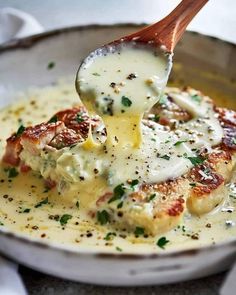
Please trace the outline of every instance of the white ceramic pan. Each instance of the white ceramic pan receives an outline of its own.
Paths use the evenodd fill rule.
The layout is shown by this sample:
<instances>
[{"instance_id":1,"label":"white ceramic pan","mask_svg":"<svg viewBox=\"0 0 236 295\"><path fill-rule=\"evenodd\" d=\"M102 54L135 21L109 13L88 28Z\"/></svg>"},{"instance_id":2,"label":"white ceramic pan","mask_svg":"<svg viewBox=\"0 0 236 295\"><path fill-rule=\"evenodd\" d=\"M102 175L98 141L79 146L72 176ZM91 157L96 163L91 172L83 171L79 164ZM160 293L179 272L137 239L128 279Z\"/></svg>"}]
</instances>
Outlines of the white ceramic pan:
<instances>
[{"instance_id":1,"label":"white ceramic pan","mask_svg":"<svg viewBox=\"0 0 236 295\"><path fill-rule=\"evenodd\" d=\"M148 253L140 255L130 255L124 253L110 254L103 254L93 251L75 251L56 244L37 241L17 235L2 227L0 227L0 250L2 254L34 269L53 275L72 280L107 285L136 285L161 284L201 277L224 270L234 261L236 246L236 240L204 248L152 255ZM62 77L74 75L82 59L92 50L109 41L132 31L137 30L137 26L131 25L118 25L114 26L90 26L69 28L42 34L31 37L0 47L0 108L15 100L14 93L32 86L41 86L50 84ZM235 80L236 72L236 46L210 37L187 32L175 51L175 65L171 79L175 84L190 85L210 95L223 98L225 105L235 109L236 104L234 96L236 92ZM57 65L53 71L45 71L45 67L52 59Z\"/></svg>"}]
</instances>

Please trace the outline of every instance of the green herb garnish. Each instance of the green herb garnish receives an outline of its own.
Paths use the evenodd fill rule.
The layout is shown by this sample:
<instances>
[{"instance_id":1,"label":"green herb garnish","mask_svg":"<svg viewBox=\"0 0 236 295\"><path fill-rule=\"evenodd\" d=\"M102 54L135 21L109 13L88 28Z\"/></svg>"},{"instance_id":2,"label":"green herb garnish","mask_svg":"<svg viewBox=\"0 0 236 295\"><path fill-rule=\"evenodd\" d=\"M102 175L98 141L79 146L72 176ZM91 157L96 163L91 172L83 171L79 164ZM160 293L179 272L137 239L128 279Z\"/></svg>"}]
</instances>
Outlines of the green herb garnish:
<instances>
[{"instance_id":1,"label":"green herb garnish","mask_svg":"<svg viewBox=\"0 0 236 295\"><path fill-rule=\"evenodd\" d=\"M45 204L48 204L48 198L45 198L45 199L41 201L34 206L36 208L40 207Z\"/></svg>"},{"instance_id":2,"label":"green herb garnish","mask_svg":"<svg viewBox=\"0 0 236 295\"><path fill-rule=\"evenodd\" d=\"M165 249L165 245L170 242L169 241L169 240L166 239L166 237L162 237L157 241L156 245L163 249Z\"/></svg>"},{"instance_id":3,"label":"green herb garnish","mask_svg":"<svg viewBox=\"0 0 236 295\"><path fill-rule=\"evenodd\" d=\"M4 226L4 222L3 224L0 220L0 226Z\"/></svg>"},{"instance_id":4,"label":"green herb garnish","mask_svg":"<svg viewBox=\"0 0 236 295\"><path fill-rule=\"evenodd\" d=\"M56 123L58 120L57 116L55 115L47 122L50 123Z\"/></svg>"},{"instance_id":5,"label":"green herb garnish","mask_svg":"<svg viewBox=\"0 0 236 295\"><path fill-rule=\"evenodd\" d=\"M158 156L158 158L165 159L166 160L170 160L170 156L166 155L162 155L164 156Z\"/></svg>"},{"instance_id":6,"label":"green herb garnish","mask_svg":"<svg viewBox=\"0 0 236 295\"><path fill-rule=\"evenodd\" d=\"M151 194L148 200L149 202L153 200L156 196L156 193L152 194Z\"/></svg>"},{"instance_id":7,"label":"green herb garnish","mask_svg":"<svg viewBox=\"0 0 236 295\"><path fill-rule=\"evenodd\" d=\"M77 113L76 121L79 123L84 122L84 118L82 117L82 113L78 112L80 113Z\"/></svg>"},{"instance_id":8,"label":"green herb garnish","mask_svg":"<svg viewBox=\"0 0 236 295\"><path fill-rule=\"evenodd\" d=\"M29 208L25 208L27 209L22 209L22 210L18 212L20 213L28 213L32 210Z\"/></svg>"},{"instance_id":9,"label":"green herb garnish","mask_svg":"<svg viewBox=\"0 0 236 295\"><path fill-rule=\"evenodd\" d=\"M117 186L116 186L113 191L113 197L107 202L110 203L114 201L119 200L120 200L123 195L125 194L124 186L125 185L121 184Z\"/></svg>"},{"instance_id":10,"label":"green herb garnish","mask_svg":"<svg viewBox=\"0 0 236 295\"><path fill-rule=\"evenodd\" d=\"M132 105L132 101L127 97L126 96L122 96L121 100L122 104L126 107L130 107Z\"/></svg>"},{"instance_id":11,"label":"green herb garnish","mask_svg":"<svg viewBox=\"0 0 236 295\"><path fill-rule=\"evenodd\" d=\"M16 169L17 168L11 168L7 170L8 172L8 178L13 178L17 176L18 176L19 173L18 172Z\"/></svg>"},{"instance_id":12,"label":"green herb garnish","mask_svg":"<svg viewBox=\"0 0 236 295\"><path fill-rule=\"evenodd\" d=\"M174 146L178 146L182 144L183 143L187 142L187 140L183 140L181 141L177 141L174 145Z\"/></svg>"},{"instance_id":13,"label":"green herb garnish","mask_svg":"<svg viewBox=\"0 0 236 295\"><path fill-rule=\"evenodd\" d=\"M134 186L136 186L139 182L139 180L137 179L135 179L131 181L130 185L132 190L134 190Z\"/></svg>"},{"instance_id":14,"label":"green herb garnish","mask_svg":"<svg viewBox=\"0 0 236 295\"><path fill-rule=\"evenodd\" d=\"M234 199L236 199L236 195L229 194L231 195L228 196Z\"/></svg>"},{"instance_id":15,"label":"green herb garnish","mask_svg":"<svg viewBox=\"0 0 236 295\"><path fill-rule=\"evenodd\" d=\"M116 235L116 233L112 232L108 232L104 238L104 240L109 241L109 240L113 240Z\"/></svg>"},{"instance_id":16,"label":"green herb garnish","mask_svg":"<svg viewBox=\"0 0 236 295\"><path fill-rule=\"evenodd\" d=\"M79 209L80 208L80 204L78 200L76 203L76 207Z\"/></svg>"},{"instance_id":17,"label":"green herb garnish","mask_svg":"<svg viewBox=\"0 0 236 295\"><path fill-rule=\"evenodd\" d=\"M105 210L101 210L103 211L98 211L97 214L97 219L100 224L103 225L107 224L109 221L109 215L107 211Z\"/></svg>"},{"instance_id":18,"label":"green herb garnish","mask_svg":"<svg viewBox=\"0 0 236 295\"><path fill-rule=\"evenodd\" d=\"M48 69L50 70L51 69L55 67L55 62L52 61L48 63L47 68Z\"/></svg>"},{"instance_id":19,"label":"green herb garnish","mask_svg":"<svg viewBox=\"0 0 236 295\"><path fill-rule=\"evenodd\" d=\"M116 249L117 251L122 252L122 249L121 248L117 246Z\"/></svg>"},{"instance_id":20,"label":"green herb garnish","mask_svg":"<svg viewBox=\"0 0 236 295\"><path fill-rule=\"evenodd\" d=\"M65 226L63 225L67 224L68 220L69 220L73 217L71 216L73 215L66 214L62 215L59 221L62 226Z\"/></svg>"},{"instance_id":21,"label":"green herb garnish","mask_svg":"<svg viewBox=\"0 0 236 295\"><path fill-rule=\"evenodd\" d=\"M151 120L155 122L159 122L160 118L160 116L156 114L155 113L154 117L151 118Z\"/></svg>"},{"instance_id":22,"label":"green herb garnish","mask_svg":"<svg viewBox=\"0 0 236 295\"><path fill-rule=\"evenodd\" d=\"M195 156L197 157L187 157L188 160L195 166L203 163L205 160L204 158L200 156Z\"/></svg>"},{"instance_id":23,"label":"green herb garnish","mask_svg":"<svg viewBox=\"0 0 236 295\"><path fill-rule=\"evenodd\" d=\"M123 201L121 202L117 205L117 209L121 209L123 206Z\"/></svg>"},{"instance_id":24,"label":"green herb garnish","mask_svg":"<svg viewBox=\"0 0 236 295\"><path fill-rule=\"evenodd\" d=\"M192 187L196 187L196 183L190 183L188 184Z\"/></svg>"},{"instance_id":25,"label":"green herb garnish","mask_svg":"<svg viewBox=\"0 0 236 295\"><path fill-rule=\"evenodd\" d=\"M16 133L16 136L20 136L25 130L25 127L22 125L21 124Z\"/></svg>"},{"instance_id":26,"label":"green herb garnish","mask_svg":"<svg viewBox=\"0 0 236 295\"><path fill-rule=\"evenodd\" d=\"M92 75L97 76L101 76L99 73L95 72L93 73L92 74Z\"/></svg>"},{"instance_id":27,"label":"green herb garnish","mask_svg":"<svg viewBox=\"0 0 236 295\"><path fill-rule=\"evenodd\" d=\"M145 231L144 228L140 227L136 227L136 228L134 232L135 235L137 236L144 235Z\"/></svg>"},{"instance_id":28,"label":"green herb garnish","mask_svg":"<svg viewBox=\"0 0 236 295\"><path fill-rule=\"evenodd\" d=\"M200 96L196 94L195 95L191 95L192 100L193 100L199 104L200 104L201 100L202 100L201 96Z\"/></svg>"}]
</instances>

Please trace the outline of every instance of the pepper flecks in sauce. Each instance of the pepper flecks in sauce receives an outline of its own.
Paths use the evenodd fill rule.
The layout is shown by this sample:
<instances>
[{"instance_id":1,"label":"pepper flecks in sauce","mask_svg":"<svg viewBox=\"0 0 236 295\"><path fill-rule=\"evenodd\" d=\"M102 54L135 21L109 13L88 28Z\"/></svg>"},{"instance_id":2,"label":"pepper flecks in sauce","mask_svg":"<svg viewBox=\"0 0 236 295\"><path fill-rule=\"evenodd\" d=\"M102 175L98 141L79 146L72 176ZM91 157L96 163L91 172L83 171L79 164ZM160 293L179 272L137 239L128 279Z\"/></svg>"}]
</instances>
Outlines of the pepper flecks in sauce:
<instances>
[{"instance_id":1,"label":"pepper flecks in sauce","mask_svg":"<svg viewBox=\"0 0 236 295\"><path fill-rule=\"evenodd\" d=\"M5 167L1 166L0 175L1 196L0 209L0 225L6 227L15 232L41 239L57 242L76 249L92 250L96 249L105 252L117 252L116 246L124 252L141 253L164 251L155 244L163 235L155 237L145 237L140 235L136 238L133 233L124 232L123 236L109 224L103 226L94 223L93 219L89 218L86 207L81 202L79 210L75 204L81 196L73 194L58 195L55 189L45 190L42 178L36 173L31 171L27 173L27 177L22 173L11 179L7 178L9 174L4 171ZM67 87L65 85L38 90L30 94L29 100L21 102L0 111L1 134L0 151L2 157L5 146L5 140L11 133L19 128L19 116L26 127L29 120L34 124L42 122L42 118L49 119L56 111L70 107L78 101L71 82ZM197 217L186 214L180 226L164 235L168 242L165 246L165 251L206 245L232 239L236 234L236 226L226 226L231 221L236 221L235 210L231 213L226 210L218 210L218 213ZM235 191L235 185L230 185L229 190L229 197L224 206L226 208L235 207L236 200ZM71 216L65 227L61 226L60 219L65 213ZM18 212L19 208L30 209L29 213L23 214ZM104 240L108 233L113 233L111 241ZM50 204L36 205L48 198ZM149 203L155 201L155 196L149 195ZM184 142L174 147L179 148L186 143ZM172 139L167 137L166 141L170 144ZM179 139L173 140L172 145L181 140ZM135 159L134 155L127 155L127 158L131 157ZM166 164L170 161L162 159ZM65 95L65 89L70 93ZM95 174L99 174L98 168ZM136 177L127 179L138 179Z\"/></svg>"},{"instance_id":2,"label":"pepper flecks in sauce","mask_svg":"<svg viewBox=\"0 0 236 295\"><path fill-rule=\"evenodd\" d=\"M95 112L101 116L107 129L108 138L107 141L111 145L129 145L136 148L140 147L142 140L142 134L140 126L143 114L151 109L151 108L160 98L166 85L172 64L171 56L156 48L141 45L134 42L132 45L124 43L114 46L107 46L104 50L105 52L90 55L81 66L77 76L76 86L80 95L81 99L90 112ZM99 76L94 79L93 72L98 72ZM119 141L114 140L115 135Z\"/></svg>"}]
</instances>

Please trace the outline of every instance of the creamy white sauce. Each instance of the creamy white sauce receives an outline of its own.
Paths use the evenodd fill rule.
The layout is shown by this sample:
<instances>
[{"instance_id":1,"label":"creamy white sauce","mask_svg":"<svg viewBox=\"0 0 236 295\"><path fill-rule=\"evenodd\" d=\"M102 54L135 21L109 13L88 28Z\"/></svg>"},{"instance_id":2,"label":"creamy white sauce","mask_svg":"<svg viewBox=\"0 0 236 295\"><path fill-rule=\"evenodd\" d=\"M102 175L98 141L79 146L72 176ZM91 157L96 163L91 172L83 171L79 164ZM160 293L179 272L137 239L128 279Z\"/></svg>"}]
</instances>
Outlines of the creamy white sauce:
<instances>
[{"instance_id":1,"label":"creamy white sauce","mask_svg":"<svg viewBox=\"0 0 236 295\"><path fill-rule=\"evenodd\" d=\"M223 135L222 129L214 113L212 104L208 99L194 100L189 93L179 94L179 90L171 90L171 95L176 103L185 110L192 114L193 118L179 127L177 131L170 131L154 121L152 126L147 127L142 119L145 112L149 111L162 95L171 67L171 56L153 48L122 44L119 48L108 47L105 53L91 56L82 64L77 77L77 88L83 102L90 112L101 116L107 130L107 138L105 143L94 142L91 132L86 141L71 148L51 152L41 153L40 157L34 157L26 151L21 152L21 158L35 170L39 170L45 179L49 177L59 183L58 187L60 192L71 190L78 190L78 183L81 183L80 178L84 179L81 185L88 186L96 179L103 186L113 188L120 183L124 183L129 179L138 179L142 182L151 183L157 183L183 175L193 166L188 157L197 157L196 151L204 147L210 152L212 147L220 143ZM179 141L184 141L181 145L174 145ZM95 168L98 172L94 175Z\"/></svg>"},{"instance_id":2,"label":"creamy white sauce","mask_svg":"<svg viewBox=\"0 0 236 295\"><path fill-rule=\"evenodd\" d=\"M145 238L141 236L137 238L132 233L122 232L117 232L117 236L108 241L104 239L108 232L114 232L114 228L108 226L98 226L87 214L87 210L83 206L77 207L76 202L81 199L77 194L67 195L60 195L54 190L45 192L42 178L33 172L20 175L14 178L8 178L3 166L1 166L0 173L0 221L1 227L6 227L12 231L38 239L57 243L80 250L97 250L107 252L118 252L117 247L126 253L144 253L164 251L155 245L160 236ZM234 209L236 204L236 187L231 184L228 198L222 208L218 208L217 212L199 217L191 216L187 213L179 227L165 234L166 239L169 240L165 251L183 249L208 245L232 239L236 237L236 228L234 224L236 220L236 213ZM72 106L78 102L76 94L73 89L73 83L64 85L38 90L24 95L27 101L21 101L0 112L1 131L0 136L0 156L2 156L5 146L5 139L18 128L21 122L26 125L39 123L51 117L55 112ZM73 217L63 227L56 217L64 214L69 214ZM35 209L35 205L48 197L49 203ZM94 183L93 190L101 189ZM26 209L30 209L29 213L21 213ZM43 107L47 104L47 108Z\"/></svg>"}]
</instances>

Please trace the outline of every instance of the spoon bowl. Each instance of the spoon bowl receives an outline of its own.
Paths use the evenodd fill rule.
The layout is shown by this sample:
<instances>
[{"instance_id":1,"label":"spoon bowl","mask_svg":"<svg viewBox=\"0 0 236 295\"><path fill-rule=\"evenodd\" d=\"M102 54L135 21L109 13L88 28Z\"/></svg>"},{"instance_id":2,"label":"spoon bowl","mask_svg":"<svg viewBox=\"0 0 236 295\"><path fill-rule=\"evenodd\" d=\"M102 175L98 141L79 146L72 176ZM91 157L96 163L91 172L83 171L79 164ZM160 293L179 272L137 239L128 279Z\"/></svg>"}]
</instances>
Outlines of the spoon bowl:
<instances>
[{"instance_id":1,"label":"spoon bowl","mask_svg":"<svg viewBox=\"0 0 236 295\"><path fill-rule=\"evenodd\" d=\"M163 55L163 60L166 60L165 73L165 77L158 79L156 86L158 89L155 100L160 96L168 79L169 74L172 66L172 54L175 46L183 34L188 24L197 13L209 0L183 0L170 14L160 21L152 25L146 27L132 34L122 37L107 44L93 51L84 59L79 68L76 77L76 90L87 108L90 112L102 115L97 108L97 102L93 102L95 95L92 89L87 90L85 95L82 89L85 83L83 77L81 80L81 71L88 69L91 64L99 57L104 57L111 54L120 53L126 46L134 49L141 48L148 50L153 50L154 54L158 56ZM141 111L145 112L149 111L154 103L151 105ZM99 73L92 73L95 77ZM109 115L113 115L112 111Z\"/></svg>"}]
</instances>

